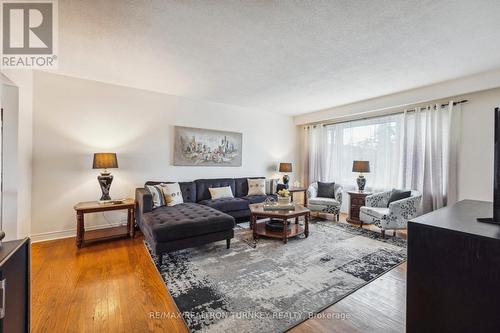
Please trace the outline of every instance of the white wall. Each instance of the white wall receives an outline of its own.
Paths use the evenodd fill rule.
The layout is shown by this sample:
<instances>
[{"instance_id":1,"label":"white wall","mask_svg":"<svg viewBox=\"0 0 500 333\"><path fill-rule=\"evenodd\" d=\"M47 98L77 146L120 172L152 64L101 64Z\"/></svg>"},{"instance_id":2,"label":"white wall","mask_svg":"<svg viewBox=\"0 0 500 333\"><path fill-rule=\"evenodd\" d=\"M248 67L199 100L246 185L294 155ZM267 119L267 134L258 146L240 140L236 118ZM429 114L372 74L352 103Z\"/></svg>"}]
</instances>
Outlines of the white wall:
<instances>
[{"instance_id":1,"label":"white wall","mask_svg":"<svg viewBox=\"0 0 500 333\"><path fill-rule=\"evenodd\" d=\"M202 102L141 90L41 72L35 72L34 79L33 163L32 220L31 232L35 240L73 235L76 225L73 206L76 202L100 199L100 189L96 180L99 170L91 170L93 152L111 151L117 153L120 168L111 170L115 177L111 189L111 197L117 198L134 196L134 189L143 185L146 180L161 180L186 181L203 178L276 175L278 162L285 161L295 162L296 128L291 117L214 103ZM172 165L172 142L174 125L243 132L243 167L180 167ZM88 219L88 226L96 226L125 221L125 216L121 214L106 213Z\"/></svg>"},{"instance_id":2,"label":"white wall","mask_svg":"<svg viewBox=\"0 0 500 333\"><path fill-rule=\"evenodd\" d=\"M463 105L462 134L460 152L458 189L459 195L459 199L470 199L492 201L493 197L494 133L494 107L500 107L500 88L475 93L461 96L470 101Z\"/></svg>"}]
</instances>

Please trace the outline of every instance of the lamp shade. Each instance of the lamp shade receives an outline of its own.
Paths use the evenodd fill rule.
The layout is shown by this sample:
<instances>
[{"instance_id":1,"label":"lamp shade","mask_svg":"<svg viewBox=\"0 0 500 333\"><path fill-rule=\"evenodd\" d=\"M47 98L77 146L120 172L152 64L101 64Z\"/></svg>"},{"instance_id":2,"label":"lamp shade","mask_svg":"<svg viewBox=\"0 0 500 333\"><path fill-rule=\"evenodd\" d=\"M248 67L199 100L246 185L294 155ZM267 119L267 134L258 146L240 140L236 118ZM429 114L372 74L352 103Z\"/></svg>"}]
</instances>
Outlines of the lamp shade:
<instances>
[{"instance_id":1,"label":"lamp shade","mask_svg":"<svg viewBox=\"0 0 500 333\"><path fill-rule=\"evenodd\" d=\"M279 172L292 172L292 163L280 163L279 168Z\"/></svg>"},{"instance_id":2,"label":"lamp shade","mask_svg":"<svg viewBox=\"0 0 500 333\"><path fill-rule=\"evenodd\" d=\"M114 168L118 168L117 158L115 153L96 153L94 154L93 163L93 169L101 169Z\"/></svg>"},{"instance_id":3,"label":"lamp shade","mask_svg":"<svg viewBox=\"0 0 500 333\"><path fill-rule=\"evenodd\" d=\"M370 171L370 168L369 161L365 161L355 160L353 163L352 172L367 173L371 172Z\"/></svg>"}]
</instances>

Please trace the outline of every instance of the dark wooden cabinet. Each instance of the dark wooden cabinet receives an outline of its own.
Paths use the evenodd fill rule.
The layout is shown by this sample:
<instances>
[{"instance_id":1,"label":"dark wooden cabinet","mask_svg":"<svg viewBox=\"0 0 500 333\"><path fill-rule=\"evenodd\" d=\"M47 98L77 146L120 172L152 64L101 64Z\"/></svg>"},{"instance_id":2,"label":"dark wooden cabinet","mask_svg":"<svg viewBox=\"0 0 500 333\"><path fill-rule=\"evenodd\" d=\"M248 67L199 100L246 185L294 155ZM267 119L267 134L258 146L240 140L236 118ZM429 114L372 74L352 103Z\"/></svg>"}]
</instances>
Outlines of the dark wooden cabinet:
<instances>
[{"instance_id":1,"label":"dark wooden cabinet","mask_svg":"<svg viewBox=\"0 0 500 333\"><path fill-rule=\"evenodd\" d=\"M11 333L30 332L30 239L26 238L27 239L3 242L0 248L0 332Z\"/></svg>"},{"instance_id":2,"label":"dark wooden cabinet","mask_svg":"<svg viewBox=\"0 0 500 333\"><path fill-rule=\"evenodd\" d=\"M373 193L362 191L349 191L347 192L350 198L349 205L348 215L347 222L359 224L363 225L359 218L360 208L361 207L365 205L365 197Z\"/></svg>"},{"instance_id":3,"label":"dark wooden cabinet","mask_svg":"<svg viewBox=\"0 0 500 333\"><path fill-rule=\"evenodd\" d=\"M451 207L441 209L412 220L408 224L407 304L407 317L406 324L408 333L421 332L500 332L500 225L476 222L476 217L492 217L493 205L487 202L464 200Z\"/></svg>"}]
</instances>

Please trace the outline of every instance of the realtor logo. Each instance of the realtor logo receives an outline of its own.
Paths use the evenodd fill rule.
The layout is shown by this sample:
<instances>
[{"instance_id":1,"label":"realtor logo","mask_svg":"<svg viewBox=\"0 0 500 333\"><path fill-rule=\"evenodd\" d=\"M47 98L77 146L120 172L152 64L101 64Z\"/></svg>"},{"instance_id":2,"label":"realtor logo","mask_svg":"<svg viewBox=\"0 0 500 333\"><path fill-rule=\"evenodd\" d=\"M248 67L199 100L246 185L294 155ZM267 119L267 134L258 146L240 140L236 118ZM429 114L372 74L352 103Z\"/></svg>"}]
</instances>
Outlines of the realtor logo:
<instances>
[{"instance_id":1,"label":"realtor logo","mask_svg":"<svg viewBox=\"0 0 500 333\"><path fill-rule=\"evenodd\" d=\"M13 0L7 1L1 1L2 33L2 51L1 68L49 68L54 69L57 65L57 56L55 52L57 44L57 36L56 32L57 20L57 3L54 1L19 1Z\"/></svg>"}]
</instances>

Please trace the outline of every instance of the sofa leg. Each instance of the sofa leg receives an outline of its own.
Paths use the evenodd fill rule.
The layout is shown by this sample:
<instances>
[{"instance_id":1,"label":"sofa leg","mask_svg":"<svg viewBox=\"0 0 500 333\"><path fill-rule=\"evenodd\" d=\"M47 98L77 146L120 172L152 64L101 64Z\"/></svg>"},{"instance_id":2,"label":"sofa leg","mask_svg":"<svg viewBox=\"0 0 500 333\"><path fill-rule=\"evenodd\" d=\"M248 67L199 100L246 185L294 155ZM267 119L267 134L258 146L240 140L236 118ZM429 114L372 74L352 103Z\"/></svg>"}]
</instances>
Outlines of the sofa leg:
<instances>
[{"instance_id":1,"label":"sofa leg","mask_svg":"<svg viewBox=\"0 0 500 333\"><path fill-rule=\"evenodd\" d=\"M339 212L336 216L337 223L338 221L339 223L340 216Z\"/></svg>"},{"instance_id":2,"label":"sofa leg","mask_svg":"<svg viewBox=\"0 0 500 333\"><path fill-rule=\"evenodd\" d=\"M226 239L227 250L228 249L230 249L230 245L231 239Z\"/></svg>"},{"instance_id":3,"label":"sofa leg","mask_svg":"<svg viewBox=\"0 0 500 333\"><path fill-rule=\"evenodd\" d=\"M385 238L385 231L383 228L381 231L381 235L384 240Z\"/></svg>"}]
</instances>

